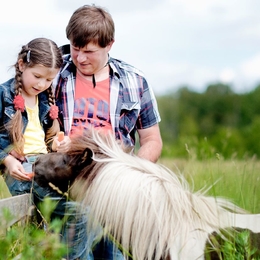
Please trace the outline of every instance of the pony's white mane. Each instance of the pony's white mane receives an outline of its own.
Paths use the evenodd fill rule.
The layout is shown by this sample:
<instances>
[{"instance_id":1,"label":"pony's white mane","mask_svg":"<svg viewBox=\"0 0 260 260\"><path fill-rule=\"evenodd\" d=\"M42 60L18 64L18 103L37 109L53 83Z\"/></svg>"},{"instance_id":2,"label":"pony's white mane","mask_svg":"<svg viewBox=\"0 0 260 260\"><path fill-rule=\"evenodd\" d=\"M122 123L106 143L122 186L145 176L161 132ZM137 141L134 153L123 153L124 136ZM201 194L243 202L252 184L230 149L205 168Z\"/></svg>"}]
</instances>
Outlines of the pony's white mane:
<instances>
[{"instance_id":1,"label":"pony's white mane","mask_svg":"<svg viewBox=\"0 0 260 260\"><path fill-rule=\"evenodd\" d=\"M93 141L108 158L101 158L97 155L93 153L93 159L102 166L96 174L96 176L90 183L83 200L83 205L89 205L92 211L95 220L103 226L105 231L112 235L122 246L127 251L131 250L133 257L138 260L151 259L157 260L165 258L171 254L171 247L177 243L177 239L181 238L183 244L186 242L191 231L196 231L198 235L204 237L213 232L230 225L226 217L227 211L239 210L236 206L227 200L208 197L204 194L199 192L193 193L185 179L181 175L177 175L167 168L138 157L132 154L125 153L119 143L115 141L113 136L107 135L105 138L97 133L93 132Z\"/></svg>"}]
</instances>

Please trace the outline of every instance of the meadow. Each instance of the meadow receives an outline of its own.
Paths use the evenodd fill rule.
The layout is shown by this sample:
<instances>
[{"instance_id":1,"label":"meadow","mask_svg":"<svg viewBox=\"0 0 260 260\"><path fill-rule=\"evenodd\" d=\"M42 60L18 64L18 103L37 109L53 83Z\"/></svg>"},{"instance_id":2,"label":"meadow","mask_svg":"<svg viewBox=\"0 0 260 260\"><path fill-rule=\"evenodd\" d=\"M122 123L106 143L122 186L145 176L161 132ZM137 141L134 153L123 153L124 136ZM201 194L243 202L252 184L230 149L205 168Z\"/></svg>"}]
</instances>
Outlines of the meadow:
<instances>
[{"instance_id":1,"label":"meadow","mask_svg":"<svg viewBox=\"0 0 260 260\"><path fill-rule=\"evenodd\" d=\"M236 160L223 160L218 158L201 161L192 159L188 160L176 159L177 160L161 158L159 162L172 170L176 173L179 173L184 175L191 187L193 191L203 190L208 189L205 194L216 196L224 197L229 199L239 206L253 213L260 213L260 191L259 187L260 183L260 161L252 159L246 161Z\"/></svg>"},{"instance_id":2,"label":"meadow","mask_svg":"<svg viewBox=\"0 0 260 260\"><path fill-rule=\"evenodd\" d=\"M260 161L252 159L247 161L235 160L224 160L217 158L202 161L191 158L187 160L181 159L175 159L161 158L158 163L162 164L171 169L173 172L184 175L190 186L193 191L204 191L208 195L218 196L227 198L236 204L252 213L260 213L260 203L257 201L260 196L259 182L260 174ZM0 238L0 259L10 259L19 254L22 259L30 259L33 257L36 259L60 259L66 249L59 242L59 236L58 231L61 223L51 223L49 233L32 225L14 228L6 233L6 236ZM252 245L252 237L248 232L243 232L234 235L232 239L222 242L218 240L216 246L221 251L217 252L209 246L206 251L211 253L205 259L219 259L234 260L239 259L255 260L260 259L260 251ZM11 196L2 177L0 175L0 199ZM217 254L218 258L213 258L213 254ZM47 202L46 208L51 208ZM255 247L259 248L258 241ZM219 243L223 244L219 248Z\"/></svg>"},{"instance_id":3,"label":"meadow","mask_svg":"<svg viewBox=\"0 0 260 260\"><path fill-rule=\"evenodd\" d=\"M227 198L239 206L251 213L260 213L260 204L259 200L260 196L259 184L260 178L260 161L253 158L249 160L224 160L217 156L213 159L203 160L203 161L194 159L184 160L161 159L158 161L175 172L185 176L185 177L193 191L205 191L207 195L222 197ZM252 233L247 230L241 231L240 232L232 231L228 235L224 230L223 233L229 239L223 239L220 234L215 234L209 237L212 244L208 243L205 252L205 260L211 260L215 259L224 260L260 260L260 241L259 234Z\"/></svg>"}]
</instances>

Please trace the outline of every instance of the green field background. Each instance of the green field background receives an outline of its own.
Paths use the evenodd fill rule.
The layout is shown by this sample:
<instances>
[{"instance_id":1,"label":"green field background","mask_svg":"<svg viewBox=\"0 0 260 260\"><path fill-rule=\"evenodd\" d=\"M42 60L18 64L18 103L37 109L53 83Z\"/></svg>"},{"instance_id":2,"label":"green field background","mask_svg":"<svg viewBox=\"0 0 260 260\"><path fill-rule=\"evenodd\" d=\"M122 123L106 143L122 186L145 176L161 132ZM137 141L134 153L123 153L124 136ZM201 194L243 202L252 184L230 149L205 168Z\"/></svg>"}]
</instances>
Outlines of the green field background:
<instances>
[{"instance_id":1,"label":"green field background","mask_svg":"<svg viewBox=\"0 0 260 260\"><path fill-rule=\"evenodd\" d=\"M184 175L190 185L192 191L206 190L206 195L222 197L229 199L239 206L253 213L260 213L260 200L259 202L260 194L259 184L260 174L260 161L252 160L245 161L221 160L214 159L205 161L191 160L181 160L160 159L160 163L168 167L174 172Z\"/></svg>"}]
</instances>

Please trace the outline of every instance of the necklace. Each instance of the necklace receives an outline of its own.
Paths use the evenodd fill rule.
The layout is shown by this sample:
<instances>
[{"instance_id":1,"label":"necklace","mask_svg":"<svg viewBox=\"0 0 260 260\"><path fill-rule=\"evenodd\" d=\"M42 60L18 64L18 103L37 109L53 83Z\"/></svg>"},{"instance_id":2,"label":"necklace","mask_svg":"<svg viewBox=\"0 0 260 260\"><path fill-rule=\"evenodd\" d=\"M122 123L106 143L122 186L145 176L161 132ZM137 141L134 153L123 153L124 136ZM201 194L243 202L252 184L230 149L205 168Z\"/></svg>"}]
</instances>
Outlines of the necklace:
<instances>
[{"instance_id":1,"label":"necklace","mask_svg":"<svg viewBox=\"0 0 260 260\"><path fill-rule=\"evenodd\" d=\"M93 88L97 87L96 86L96 83L95 74L92 74L92 80ZM98 71L96 72L99 72L100 71L108 65L108 61L104 66L105 67L103 67Z\"/></svg>"},{"instance_id":2,"label":"necklace","mask_svg":"<svg viewBox=\"0 0 260 260\"><path fill-rule=\"evenodd\" d=\"M93 88L97 87L96 86L96 83L95 74L92 74L92 80ZM108 65L109 61L109 55L108 53L108 58L106 64L98 71L100 71Z\"/></svg>"}]
</instances>

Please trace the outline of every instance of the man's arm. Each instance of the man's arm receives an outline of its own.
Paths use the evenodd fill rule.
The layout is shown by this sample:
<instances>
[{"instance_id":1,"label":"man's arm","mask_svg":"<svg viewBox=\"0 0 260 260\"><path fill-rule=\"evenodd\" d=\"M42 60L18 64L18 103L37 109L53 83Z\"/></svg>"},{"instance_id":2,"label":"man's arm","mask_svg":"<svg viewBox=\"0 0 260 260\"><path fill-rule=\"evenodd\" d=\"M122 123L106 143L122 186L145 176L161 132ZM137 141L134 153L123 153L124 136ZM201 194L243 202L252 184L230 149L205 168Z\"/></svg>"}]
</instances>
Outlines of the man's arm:
<instances>
[{"instance_id":1,"label":"man's arm","mask_svg":"<svg viewBox=\"0 0 260 260\"><path fill-rule=\"evenodd\" d=\"M153 162L156 162L159 158L161 154L162 148L162 141L159 126L158 124L157 124L153 126L145 129L138 129L140 148L137 153L138 157L144 158Z\"/></svg>"}]
</instances>

